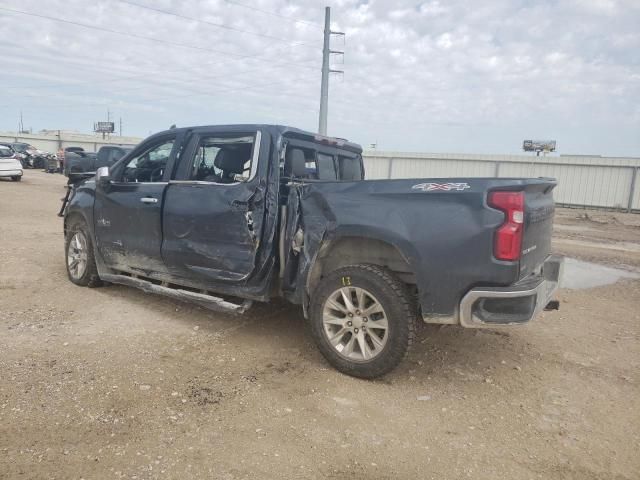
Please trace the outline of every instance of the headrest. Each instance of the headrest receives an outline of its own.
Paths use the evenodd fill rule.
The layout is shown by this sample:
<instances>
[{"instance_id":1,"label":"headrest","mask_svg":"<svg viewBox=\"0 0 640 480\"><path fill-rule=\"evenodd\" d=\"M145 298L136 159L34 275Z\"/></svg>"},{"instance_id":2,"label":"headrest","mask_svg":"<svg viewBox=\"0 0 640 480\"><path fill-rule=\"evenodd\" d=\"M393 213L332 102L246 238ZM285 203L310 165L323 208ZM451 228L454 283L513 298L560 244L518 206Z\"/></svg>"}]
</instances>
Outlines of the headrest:
<instances>
[{"instance_id":1,"label":"headrest","mask_svg":"<svg viewBox=\"0 0 640 480\"><path fill-rule=\"evenodd\" d=\"M244 165L250 158L250 151L248 157L245 149L220 149L216 155L214 162L214 166L222 170L226 173L238 174L242 174L244 169Z\"/></svg>"},{"instance_id":2,"label":"headrest","mask_svg":"<svg viewBox=\"0 0 640 480\"><path fill-rule=\"evenodd\" d=\"M285 176L290 177L303 177L307 175L306 166L306 161L303 149L295 148L288 148L286 152L284 172Z\"/></svg>"}]
</instances>

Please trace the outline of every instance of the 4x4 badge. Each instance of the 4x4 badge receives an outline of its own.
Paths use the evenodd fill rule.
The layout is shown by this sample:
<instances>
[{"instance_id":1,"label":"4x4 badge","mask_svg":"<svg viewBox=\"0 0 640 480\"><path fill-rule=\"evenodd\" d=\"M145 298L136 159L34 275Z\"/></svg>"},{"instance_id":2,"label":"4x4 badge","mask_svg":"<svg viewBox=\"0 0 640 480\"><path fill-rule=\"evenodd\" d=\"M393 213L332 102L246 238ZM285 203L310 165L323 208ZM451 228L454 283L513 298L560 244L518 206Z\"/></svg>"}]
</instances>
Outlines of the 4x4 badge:
<instances>
[{"instance_id":1,"label":"4x4 badge","mask_svg":"<svg viewBox=\"0 0 640 480\"><path fill-rule=\"evenodd\" d=\"M412 189L427 191L462 191L471 188L468 183L422 183L422 184L413 185Z\"/></svg>"}]
</instances>

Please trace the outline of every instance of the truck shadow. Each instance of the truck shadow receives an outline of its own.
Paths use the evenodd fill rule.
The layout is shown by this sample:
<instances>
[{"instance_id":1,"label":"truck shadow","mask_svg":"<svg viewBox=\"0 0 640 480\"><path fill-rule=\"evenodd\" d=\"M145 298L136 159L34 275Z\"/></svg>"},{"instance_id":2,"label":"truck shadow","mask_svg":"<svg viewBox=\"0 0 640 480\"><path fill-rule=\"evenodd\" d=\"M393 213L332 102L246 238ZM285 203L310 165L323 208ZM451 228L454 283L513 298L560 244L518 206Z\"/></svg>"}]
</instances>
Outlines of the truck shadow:
<instances>
[{"instance_id":1,"label":"truck shadow","mask_svg":"<svg viewBox=\"0 0 640 480\"><path fill-rule=\"evenodd\" d=\"M440 326L427 324L421 331L416 343L403 363L392 375L395 381L415 380L428 382L434 380L493 383L496 377L507 375L510 370L515 374L521 370L524 362L539 355L537 346L529 341L526 334L517 330L468 329L455 325Z\"/></svg>"},{"instance_id":2,"label":"truck shadow","mask_svg":"<svg viewBox=\"0 0 640 480\"><path fill-rule=\"evenodd\" d=\"M264 346L264 355L277 354L281 359L281 351L299 352L290 358L292 362L302 362L307 369L328 371L330 375L341 375L330 367L315 347L301 308L281 300L275 300L268 303L255 302L252 308L242 316L210 311L193 304L181 302L121 286L111 286L98 291L107 297L118 297L140 308L153 311L154 316L164 317L164 325L169 327L173 324L191 329L197 326L203 332L218 334L223 333L229 342L238 342L237 349L254 348L259 344ZM457 326L421 325L418 330L418 336L408 356L398 368L384 377L373 382L380 384L400 384L441 380L452 381L474 381L491 383L498 370L503 372L507 369L520 370L524 359L536 356L537 347L529 342L526 335L514 330L499 330L467 329Z\"/></svg>"}]
</instances>

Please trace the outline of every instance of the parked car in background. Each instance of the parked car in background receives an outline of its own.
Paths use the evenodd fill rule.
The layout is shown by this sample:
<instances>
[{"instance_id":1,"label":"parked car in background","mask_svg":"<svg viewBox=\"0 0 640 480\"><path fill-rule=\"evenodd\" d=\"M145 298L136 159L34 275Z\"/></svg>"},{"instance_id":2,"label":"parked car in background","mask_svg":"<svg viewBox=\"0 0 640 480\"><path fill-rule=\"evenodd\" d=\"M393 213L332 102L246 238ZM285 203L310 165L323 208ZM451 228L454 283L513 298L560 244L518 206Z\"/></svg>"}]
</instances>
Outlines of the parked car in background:
<instances>
[{"instance_id":1,"label":"parked car in background","mask_svg":"<svg viewBox=\"0 0 640 480\"><path fill-rule=\"evenodd\" d=\"M0 147L4 147L10 149L12 152L17 153L17 151L13 148L12 143L0 143Z\"/></svg>"},{"instance_id":2,"label":"parked car in background","mask_svg":"<svg viewBox=\"0 0 640 480\"><path fill-rule=\"evenodd\" d=\"M27 143L19 142L14 142L9 144L14 151L19 154L19 158L24 168L28 168L33 167L33 158L37 153L37 149L33 146Z\"/></svg>"},{"instance_id":3,"label":"parked car in background","mask_svg":"<svg viewBox=\"0 0 640 480\"><path fill-rule=\"evenodd\" d=\"M0 177L8 177L15 181L20 181L22 177L23 173L22 165L15 151L8 147L0 144Z\"/></svg>"},{"instance_id":4,"label":"parked car in background","mask_svg":"<svg viewBox=\"0 0 640 480\"><path fill-rule=\"evenodd\" d=\"M100 147L97 153L90 152L86 152L80 147L69 147L65 150L64 173L67 177L71 173L77 173L94 172L99 168L105 166L109 167L119 160L132 150L132 147L114 146L109 145Z\"/></svg>"},{"instance_id":5,"label":"parked car in background","mask_svg":"<svg viewBox=\"0 0 640 480\"><path fill-rule=\"evenodd\" d=\"M5 147L11 150L15 155L15 156L21 163L24 167L24 165L23 161L28 157L28 155L16 147L14 143L0 143L0 147Z\"/></svg>"},{"instance_id":6,"label":"parked car in background","mask_svg":"<svg viewBox=\"0 0 640 480\"><path fill-rule=\"evenodd\" d=\"M38 151L38 149L31 145L27 143L21 142L13 142L9 144L12 148L12 149L18 153L25 154L36 154Z\"/></svg>"},{"instance_id":7,"label":"parked car in background","mask_svg":"<svg viewBox=\"0 0 640 480\"><path fill-rule=\"evenodd\" d=\"M49 161L53 154L38 149L30 144L22 142L14 142L10 143L6 143L0 144L11 148L17 154L17 157L21 163L23 168L48 168Z\"/></svg>"},{"instance_id":8,"label":"parked car in background","mask_svg":"<svg viewBox=\"0 0 640 480\"><path fill-rule=\"evenodd\" d=\"M63 150L66 152L79 153L85 153L85 151L83 147L71 146L72 147L67 147Z\"/></svg>"}]
</instances>

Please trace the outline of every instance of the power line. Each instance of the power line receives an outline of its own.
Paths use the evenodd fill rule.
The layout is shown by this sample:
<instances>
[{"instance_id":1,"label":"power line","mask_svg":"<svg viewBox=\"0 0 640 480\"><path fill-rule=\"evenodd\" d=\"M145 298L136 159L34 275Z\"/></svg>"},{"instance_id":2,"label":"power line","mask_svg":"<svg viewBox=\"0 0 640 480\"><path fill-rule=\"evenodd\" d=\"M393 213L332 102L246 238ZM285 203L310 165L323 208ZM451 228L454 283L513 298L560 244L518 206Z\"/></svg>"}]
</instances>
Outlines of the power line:
<instances>
[{"instance_id":1,"label":"power line","mask_svg":"<svg viewBox=\"0 0 640 480\"><path fill-rule=\"evenodd\" d=\"M179 98L184 98L200 96L215 96L221 92L238 91L236 90L252 89L275 85L283 84L289 84L289 80L284 81L270 82L265 84L249 85L236 87L224 88L213 93L212 93L210 89L206 91L191 90L192 93L181 95L174 95L163 97L153 99L153 101L158 101L169 100ZM306 75L299 79L294 80L300 80L315 77L315 74L311 75Z\"/></svg>"},{"instance_id":2,"label":"power line","mask_svg":"<svg viewBox=\"0 0 640 480\"><path fill-rule=\"evenodd\" d=\"M121 76L91 81L84 80L78 81L70 81L62 80L57 83L44 84L38 85L18 85L0 86L0 88L7 89L37 89L58 88L62 86L91 85L90 86L98 84L109 84L116 82L148 77L154 73L145 70L145 73L132 75ZM216 60L198 64L199 67L210 65L214 65L219 69L223 66L242 60L251 60L261 56L260 53L255 55L239 58L231 59L226 62L221 64ZM168 69L163 68L162 73L194 71L193 67L180 66L180 67ZM234 75L261 70L263 68L257 68L228 74L222 74L214 76L201 76L198 78L215 78L219 76L230 75ZM269 68L279 66L288 66L289 62L286 61L273 63L265 68ZM274 48L273 52L283 49L286 46ZM310 60L305 62L300 62L301 65L313 62L316 60ZM84 58L89 58L93 59L95 57L81 57ZM74 55L73 59L77 59L77 55ZM97 74L101 75L103 73L98 71ZM58 57L57 60L65 60ZM136 89L145 87L135 87Z\"/></svg>"},{"instance_id":3,"label":"power line","mask_svg":"<svg viewBox=\"0 0 640 480\"><path fill-rule=\"evenodd\" d=\"M224 52L204 47L186 44L140 35L134 33L124 32L103 27L96 26L50 16L41 14L3 7L0 7L0 10L41 18L82 27L89 29L111 33L154 42L172 46L214 53L225 56L229 56L239 58L254 58L261 61L272 62L268 59L249 55L236 54L228 52ZM301 64L296 62L287 62L288 64L304 68L315 68L308 65Z\"/></svg>"},{"instance_id":4,"label":"power line","mask_svg":"<svg viewBox=\"0 0 640 480\"><path fill-rule=\"evenodd\" d=\"M151 101L155 102L176 99L199 96L215 96L220 93L227 93L240 90L243 91L283 84L289 84L291 78L285 81L281 81L232 87L222 88L213 91L185 94L187 95L176 95L152 98ZM112 100L111 101L76 104L47 105L48 108L59 108L97 106L105 107L117 103ZM311 75L305 75L295 80L303 80L308 78L315 77L315 74ZM51 94L44 98L51 98L58 97L60 96ZM10 105L4 105L7 107Z\"/></svg>"},{"instance_id":5,"label":"power line","mask_svg":"<svg viewBox=\"0 0 640 480\"><path fill-rule=\"evenodd\" d=\"M206 80L224 77L228 78L247 73L250 73L258 71L264 71L264 68L273 68L285 66L287 65L280 63L275 63L270 66L250 69L232 73L222 73L222 74L199 76L197 80ZM187 81L183 79L175 79L170 79L170 83L161 83L156 85L157 87L164 88L183 88L179 86L175 86L176 83L185 82ZM117 93L128 92L134 90L147 89L151 87L147 84L139 86L120 88L118 89ZM26 95L17 94L12 97L27 98L46 98L50 96L49 94L24 94ZM77 97L86 96L91 94L83 93L77 94L69 93L66 96ZM97 83L110 83L113 81L98 81L94 82L82 82L92 86ZM200 92L199 90L187 89L187 91L196 92ZM164 79L162 78L154 78L154 81L161 81ZM29 89L32 87L26 86L22 88ZM135 78L139 78L140 76L136 74ZM120 80L121 80L126 77L121 77ZM176 71L183 71L181 70L173 70ZM148 74L143 75L148 77Z\"/></svg>"},{"instance_id":6,"label":"power line","mask_svg":"<svg viewBox=\"0 0 640 480\"><path fill-rule=\"evenodd\" d=\"M317 23L306 21L307 20L298 19L284 15L278 13L257 8L253 5L249 5L245 4L232 0L225 0L225 2L231 4L248 9L287 20L293 23L305 24L311 26L319 28L324 28L323 25Z\"/></svg>"},{"instance_id":7,"label":"power line","mask_svg":"<svg viewBox=\"0 0 640 480\"><path fill-rule=\"evenodd\" d=\"M286 63L275 63L265 67L256 68L234 72L228 73L227 72L214 75L200 75L197 80L207 80L224 77L229 78L248 73L251 73L259 71L264 71L265 68L269 69L278 67L287 66ZM187 80L178 78L173 78L166 82L156 85L161 88L180 88L178 84L187 82ZM118 92L138 90L150 87L147 85L142 85L140 86L120 88ZM153 79L157 81L162 79Z\"/></svg>"},{"instance_id":8,"label":"power line","mask_svg":"<svg viewBox=\"0 0 640 480\"><path fill-rule=\"evenodd\" d=\"M288 43L292 45L289 39L283 38L246 30L222 24L188 16L154 7L144 5L128 0L116 0L122 3L134 6L140 8L164 14L191 21L202 23L211 26L237 32L269 39ZM310 45L301 44L297 44L297 46L304 45L310 48L315 48Z\"/></svg>"}]
</instances>

